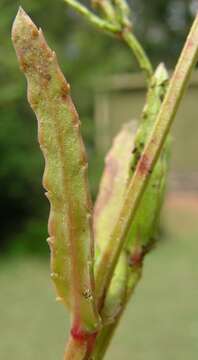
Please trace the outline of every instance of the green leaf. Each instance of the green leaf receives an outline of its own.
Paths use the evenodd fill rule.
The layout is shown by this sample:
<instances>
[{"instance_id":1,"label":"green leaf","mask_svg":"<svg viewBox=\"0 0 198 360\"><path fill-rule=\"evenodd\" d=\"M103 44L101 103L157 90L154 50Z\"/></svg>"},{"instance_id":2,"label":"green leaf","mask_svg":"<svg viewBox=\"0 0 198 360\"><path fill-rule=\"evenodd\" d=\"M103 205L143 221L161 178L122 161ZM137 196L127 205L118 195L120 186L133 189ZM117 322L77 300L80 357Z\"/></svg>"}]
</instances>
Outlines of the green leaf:
<instances>
[{"instance_id":1,"label":"green leaf","mask_svg":"<svg viewBox=\"0 0 198 360\"><path fill-rule=\"evenodd\" d=\"M168 158L166 150L164 150L154 169L149 181L148 187L143 196L138 210L136 214L132 225L130 229L125 247L129 252L132 252L133 245L136 246L136 242L138 242L138 246L144 247L143 251L149 250L149 247L154 240L155 234L158 226L160 214L161 207L163 203L167 179L168 167ZM169 146L167 143L167 147Z\"/></svg>"},{"instance_id":2,"label":"green leaf","mask_svg":"<svg viewBox=\"0 0 198 360\"><path fill-rule=\"evenodd\" d=\"M145 247L149 246L152 241L155 234L159 219L160 211L164 196L168 170L168 163L170 142L170 138L169 136L161 153L160 157L153 170L149 180L148 186L143 196L138 210L136 214L132 225L129 232L127 242L125 248L132 253L133 242L135 247L138 241L138 247L141 246ZM146 103L134 142L134 146L131 163L131 177L133 173L143 150L145 144L148 140L160 109L163 99L165 95L168 83L168 74L164 64L160 64L157 68L151 80Z\"/></svg>"},{"instance_id":3,"label":"green leaf","mask_svg":"<svg viewBox=\"0 0 198 360\"><path fill-rule=\"evenodd\" d=\"M144 145L147 141L155 121L165 94L168 81L168 74L163 64L160 64L157 69L151 80L151 85L147 96L147 100L137 132L135 134L135 122L125 125L122 130L115 139L112 147L107 156L104 172L102 178L98 195L94 210L94 229L96 242L100 248L103 248L108 242L120 213L123 203L126 189L141 155ZM125 249L130 250L131 243L139 236L142 245L147 245L154 234L159 217L160 209L165 189L166 177L168 169L168 158L167 154L170 140L168 140L154 169L149 181L148 188L144 195L131 227Z\"/></svg>"},{"instance_id":4,"label":"green leaf","mask_svg":"<svg viewBox=\"0 0 198 360\"><path fill-rule=\"evenodd\" d=\"M70 88L58 65L55 53L49 48L43 36L24 11L20 8L14 23L12 31L12 38L21 68L27 78L28 88L28 100L38 120L38 136L41 149L45 158L45 169L43 181L50 204L49 232L50 236L49 241L51 252L51 276L56 286L58 296L62 302L71 308L73 319L73 325L76 330L82 329L88 331L93 331L98 325L98 316L95 309L94 297L93 256L92 213L92 209L87 181L87 161L84 148L79 129L80 125L79 118L69 94Z\"/></svg>"},{"instance_id":5,"label":"green leaf","mask_svg":"<svg viewBox=\"0 0 198 360\"><path fill-rule=\"evenodd\" d=\"M160 65L157 69L151 80L151 85L148 92L147 101L137 133L135 133L135 126L130 124L126 125L115 139L112 147L107 156L104 172L102 178L99 192L94 211L94 229L96 242L99 247L96 265L96 272L102 256L105 260L108 268L108 257L105 253L112 234L120 215L121 210L125 199L127 188L143 149L153 127L167 88L168 76L164 66ZM126 281L129 288L134 288L134 279L139 278L140 269L144 255L151 247L155 233L158 226L160 210L164 196L168 165L167 155L168 141L164 147L159 159L150 177L148 186L140 202L140 204L127 234L122 252L126 252L127 256L127 266L132 267L129 271L128 279L123 282L122 293L117 285L117 281L115 277L119 278L119 274L122 273L123 267L120 267L119 260L115 270L107 292L104 307L111 308L106 304L114 302L111 295L116 293L114 286L118 288L117 297L117 301L118 307L121 300L121 295L125 294ZM104 310L105 316L108 317L107 310ZM134 271L134 266L137 270Z\"/></svg>"},{"instance_id":6,"label":"green leaf","mask_svg":"<svg viewBox=\"0 0 198 360\"><path fill-rule=\"evenodd\" d=\"M126 255L123 251L120 256L114 272L114 274L105 299L104 305L101 312L101 316L104 324L106 326L114 322L120 314L126 301L128 284L128 264Z\"/></svg>"}]
</instances>

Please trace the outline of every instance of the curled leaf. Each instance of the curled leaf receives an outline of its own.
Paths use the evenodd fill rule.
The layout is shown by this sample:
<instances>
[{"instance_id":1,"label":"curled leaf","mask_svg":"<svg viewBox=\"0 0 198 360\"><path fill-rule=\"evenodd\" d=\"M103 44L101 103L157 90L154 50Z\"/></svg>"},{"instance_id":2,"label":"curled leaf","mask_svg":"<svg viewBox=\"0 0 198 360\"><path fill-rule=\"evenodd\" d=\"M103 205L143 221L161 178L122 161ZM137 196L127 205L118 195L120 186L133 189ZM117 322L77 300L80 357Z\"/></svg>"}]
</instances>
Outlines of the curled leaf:
<instances>
[{"instance_id":1,"label":"curled leaf","mask_svg":"<svg viewBox=\"0 0 198 360\"><path fill-rule=\"evenodd\" d=\"M167 179L170 137L169 136L161 153L160 157L153 170L149 180L148 186L141 200L140 205L130 229L126 245L127 250L132 253L133 243L136 247L136 241L140 242L138 246L148 247L153 240L159 221L160 209L163 201ZM151 85L148 92L146 103L134 142L134 147L131 162L131 176L133 173L143 150L145 143L147 142L154 125L167 89L168 81L168 74L164 64L160 64L157 68L151 80Z\"/></svg>"},{"instance_id":2,"label":"curled leaf","mask_svg":"<svg viewBox=\"0 0 198 360\"><path fill-rule=\"evenodd\" d=\"M103 268L105 261L108 268L109 258L113 243L110 244L111 237L116 226L125 199L127 188L143 149L153 127L165 93L168 80L168 76L165 67L161 64L157 69L151 80L151 85L148 92L147 101L137 133L135 133L135 127L130 125L125 126L118 136L117 136L107 157L99 192L94 211L94 227L96 242L99 247L99 251L98 260L96 266L96 272L100 264L100 259L103 258ZM127 253L129 266L135 267L139 273L145 253L151 248L158 223L160 210L164 195L167 172L167 151L168 143L166 143L159 159L151 174L147 188L140 202L139 207L135 215L123 245L123 252ZM111 294L115 275L118 269L116 269L110 282ZM97 288L99 292L101 277L97 283ZM129 273L129 287L133 280ZM110 290L108 290L106 296L106 303L110 294ZM132 270L131 274L135 274L136 278L136 271ZM120 300L118 295L118 305Z\"/></svg>"}]
</instances>

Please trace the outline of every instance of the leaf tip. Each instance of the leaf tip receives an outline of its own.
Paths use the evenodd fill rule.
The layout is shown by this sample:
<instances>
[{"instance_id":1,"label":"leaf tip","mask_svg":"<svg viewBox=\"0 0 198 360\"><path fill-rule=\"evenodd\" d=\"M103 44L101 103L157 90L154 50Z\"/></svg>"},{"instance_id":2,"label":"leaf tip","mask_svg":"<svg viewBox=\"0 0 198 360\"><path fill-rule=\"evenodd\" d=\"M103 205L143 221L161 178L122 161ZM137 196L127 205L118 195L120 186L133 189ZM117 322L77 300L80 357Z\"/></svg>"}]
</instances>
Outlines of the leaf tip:
<instances>
[{"instance_id":1,"label":"leaf tip","mask_svg":"<svg viewBox=\"0 0 198 360\"><path fill-rule=\"evenodd\" d=\"M169 77L169 75L164 63L160 63L157 68L155 73L155 77L158 81L160 84L165 82L168 81Z\"/></svg>"},{"instance_id":2,"label":"leaf tip","mask_svg":"<svg viewBox=\"0 0 198 360\"><path fill-rule=\"evenodd\" d=\"M22 14L22 15L26 14L22 6L20 4L18 11L17 15L18 14Z\"/></svg>"},{"instance_id":3,"label":"leaf tip","mask_svg":"<svg viewBox=\"0 0 198 360\"><path fill-rule=\"evenodd\" d=\"M34 23L33 23L31 19L21 6L20 6L18 10L17 14L14 20L12 28L12 41L16 47L19 42L19 45L22 39L29 40L34 37L38 35L38 30Z\"/></svg>"}]
</instances>

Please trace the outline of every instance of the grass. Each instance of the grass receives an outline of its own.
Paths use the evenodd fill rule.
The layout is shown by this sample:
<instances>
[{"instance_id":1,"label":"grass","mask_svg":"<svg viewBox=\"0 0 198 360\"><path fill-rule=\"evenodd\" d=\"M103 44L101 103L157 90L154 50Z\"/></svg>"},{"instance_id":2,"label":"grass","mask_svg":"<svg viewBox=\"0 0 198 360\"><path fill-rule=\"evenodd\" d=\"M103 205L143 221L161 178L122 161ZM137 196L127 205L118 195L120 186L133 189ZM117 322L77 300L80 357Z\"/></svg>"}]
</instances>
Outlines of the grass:
<instances>
[{"instance_id":1,"label":"grass","mask_svg":"<svg viewBox=\"0 0 198 360\"><path fill-rule=\"evenodd\" d=\"M107 356L106 360L173 360L177 359L184 360L197 360L198 346L198 288L197 284L198 270L197 254L198 250L198 229L197 225L198 211L198 202L181 202L181 196L178 201L169 201L165 207L163 216L166 233L165 238L152 254L146 259L143 279L139 285L132 301L129 306ZM0 303L0 359L5 360L57 360L62 359L63 350L68 331L68 317L63 307L55 301L54 291L49 276L49 262L31 257L27 258L9 258L1 259L0 270L0 284L1 288Z\"/></svg>"}]
</instances>

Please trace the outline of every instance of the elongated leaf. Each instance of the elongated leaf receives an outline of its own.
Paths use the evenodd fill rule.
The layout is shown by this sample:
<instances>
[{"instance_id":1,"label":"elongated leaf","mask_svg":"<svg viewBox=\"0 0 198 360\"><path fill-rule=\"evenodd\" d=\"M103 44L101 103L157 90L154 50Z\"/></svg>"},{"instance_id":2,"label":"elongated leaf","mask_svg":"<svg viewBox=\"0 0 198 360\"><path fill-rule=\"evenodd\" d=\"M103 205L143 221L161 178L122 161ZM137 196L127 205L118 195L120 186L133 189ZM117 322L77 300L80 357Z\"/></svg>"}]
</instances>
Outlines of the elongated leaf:
<instances>
[{"instance_id":1,"label":"elongated leaf","mask_svg":"<svg viewBox=\"0 0 198 360\"><path fill-rule=\"evenodd\" d=\"M94 232L97 245L102 249L105 244L107 243L112 232L121 209L123 203L123 199L128 182L130 173L131 155L134 144L134 136L136 127L136 123L134 120L133 122L126 124L114 140L113 145L106 157L104 173L101 180L99 192L94 209Z\"/></svg>"},{"instance_id":2,"label":"elongated leaf","mask_svg":"<svg viewBox=\"0 0 198 360\"><path fill-rule=\"evenodd\" d=\"M130 229L125 247L129 252L132 252L133 245L136 246L136 240L139 245L144 247L144 251L149 246L152 241L154 241L155 234L158 227L161 205L162 207L164 197L167 179L168 167L168 163L167 154L164 150L161 156L154 169L149 182L148 187L142 199L141 204L136 214L132 225Z\"/></svg>"},{"instance_id":3,"label":"elongated leaf","mask_svg":"<svg viewBox=\"0 0 198 360\"><path fill-rule=\"evenodd\" d=\"M133 141L136 126L136 122L134 121L125 125L115 139L113 145L106 158L105 167L100 186L100 189L94 209L94 228L97 250L96 266L102 252L103 248L108 241L115 225L122 205L130 171L131 152L134 146ZM107 294L101 315L104 323L111 323L118 315L125 300L126 294L128 272L128 266L125 254L123 253L120 258L116 267L112 281Z\"/></svg>"},{"instance_id":4,"label":"elongated leaf","mask_svg":"<svg viewBox=\"0 0 198 360\"><path fill-rule=\"evenodd\" d=\"M168 77L166 70L162 64L157 69L152 79L152 83L147 98L147 105L144 111L137 133L135 133L135 126L127 125L123 129L115 139L112 147L107 157L98 197L96 203L94 213L94 227L96 242L99 246L98 255L99 260L108 243L120 213L123 203L128 184L143 148L144 144L147 140L154 123L166 90L166 86ZM167 144L163 150L150 178L148 187L142 199L138 210L135 216L124 245L123 251L128 253L127 267L129 264L129 269L128 280L125 279L123 287L116 286L123 271L123 266L118 262L116 269L112 278L110 286L106 296L103 313L108 319L109 304L114 304L114 314L118 313L119 304L123 299L126 294L125 285L130 289L126 291L130 292L131 284L134 284L133 277L138 278L136 272L130 269L131 266L136 268L140 266L145 253L151 246L158 223L160 210L164 195L167 172ZM115 307L117 298L117 309ZM139 267L137 271L139 275Z\"/></svg>"},{"instance_id":5,"label":"elongated leaf","mask_svg":"<svg viewBox=\"0 0 198 360\"><path fill-rule=\"evenodd\" d=\"M79 128L79 118L69 94L69 85L65 79L58 65L55 53L49 48L43 36L24 11L20 9L15 20L12 31L12 38L20 65L27 78L28 86L28 100L38 119L38 133L40 146L45 158L45 171L43 181L51 207L49 222L49 231L50 237L49 242L51 250L51 276L55 283L60 300L71 308L73 316L73 325L77 332L81 328L90 331L96 328L98 321L94 301L93 262L92 210L87 182L87 162Z\"/></svg>"},{"instance_id":6,"label":"elongated leaf","mask_svg":"<svg viewBox=\"0 0 198 360\"><path fill-rule=\"evenodd\" d=\"M94 210L94 231L97 244L102 248L107 244L117 220L123 203L125 193L130 179L133 173L142 151L145 143L148 139L151 130L153 126L165 93L168 79L168 74L163 64L160 64L155 73L151 81L151 85L148 93L147 100L140 124L135 134L136 123L125 125L122 130L115 139L112 147L107 156L104 171L101 182L99 191ZM145 237L150 238L153 222L151 219L156 218L156 213L157 203L159 202L158 195L162 188L163 177L167 171L166 167L167 159L163 151L150 179L148 189L145 194L133 223L132 228L134 228L133 234L137 231L137 227L144 228ZM142 218L142 224L139 224L139 218Z\"/></svg>"},{"instance_id":7,"label":"elongated leaf","mask_svg":"<svg viewBox=\"0 0 198 360\"><path fill-rule=\"evenodd\" d=\"M153 127L160 109L167 87L168 83L168 74L166 68L162 62L157 68L155 72L150 81L151 82L147 96L146 103L141 117L140 122L136 136L135 136L133 153L131 159L131 166L132 174L139 159L143 150L145 143L147 142L151 132L152 128Z\"/></svg>"},{"instance_id":8,"label":"elongated leaf","mask_svg":"<svg viewBox=\"0 0 198 360\"><path fill-rule=\"evenodd\" d=\"M164 196L168 170L168 158L170 139L169 137L154 168L149 181L148 187L141 201L141 204L136 214L128 236L127 244L126 245L128 250L132 252L132 244L137 241L144 247L148 246L152 239L155 233L159 218L161 205L162 205ZM143 111L142 117L134 142L134 147L131 162L131 169L130 176L132 176L136 165L141 155L145 143L147 142L154 124L167 89L168 81L168 74L164 64L160 64L157 68L151 80L151 85L148 92L146 105Z\"/></svg>"}]
</instances>

